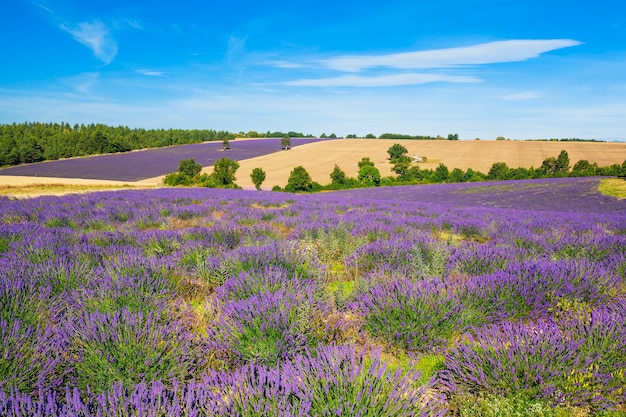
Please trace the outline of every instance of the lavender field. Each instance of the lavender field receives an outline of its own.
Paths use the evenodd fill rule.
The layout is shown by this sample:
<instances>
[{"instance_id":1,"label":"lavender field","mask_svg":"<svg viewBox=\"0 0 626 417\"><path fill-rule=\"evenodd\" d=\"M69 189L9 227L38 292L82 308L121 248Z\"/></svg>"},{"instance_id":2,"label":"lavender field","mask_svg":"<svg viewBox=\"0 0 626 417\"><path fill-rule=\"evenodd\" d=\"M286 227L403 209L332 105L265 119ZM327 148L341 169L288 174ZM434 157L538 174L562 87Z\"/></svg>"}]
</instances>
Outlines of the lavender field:
<instances>
[{"instance_id":1,"label":"lavender field","mask_svg":"<svg viewBox=\"0 0 626 417\"><path fill-rule=\"evenodd\" d=\"M626 410L626 203L599 196L587 179L577 180L526 183L515 193L502 183L482 183L474 190L455 185L357 190L310 195L211 189L130 190L18 200L0 199L0 416L586 416L623 416Z\"/></svg>"},{"instance_id":2,"label":"lavender field","mask_svg":"<svg viewBox=\"0 0 626 417\"><path fill-rule=\"evenodd\" d=\"M183 145L117 154L110 154L37 163L11 167L0 170L0 175L72 178L126 181L134 182L163 175L177 171L180 160L194 158L197 163L203 166L209 166L219 159L225 157L238 161L281 151L281 139L270 139L230 141L231 150L223 151L221 142L208 142L196 144ZM292 146L296 146L326 139L298 138L291 138Z\"/></svg>"}]
</instances>

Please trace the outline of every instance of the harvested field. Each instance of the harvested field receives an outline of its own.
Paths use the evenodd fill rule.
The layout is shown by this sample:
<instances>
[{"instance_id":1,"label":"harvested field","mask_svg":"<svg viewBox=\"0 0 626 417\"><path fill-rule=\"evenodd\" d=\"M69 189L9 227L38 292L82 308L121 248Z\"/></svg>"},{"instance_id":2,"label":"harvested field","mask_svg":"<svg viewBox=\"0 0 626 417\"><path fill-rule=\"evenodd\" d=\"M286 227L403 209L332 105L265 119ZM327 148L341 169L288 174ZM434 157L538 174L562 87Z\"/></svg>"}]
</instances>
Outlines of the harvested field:
<instances>
[{"instance_id":1,"label":"harvested field","mask_svg":"<svg viewBox=\"0 0 626 417\"><path fill-rule=\"evenodd\" d=\"M423 169L434 168L440 163L444 163L449 169L458 168L465 170L469 168L487 173L494 162L505 162L510 168L525 167L539 167L545 158L558 155L562 149L567 151L572 165L580 159L586 159L601 166L623 163L626 158L626 143L549 142L529 141L439 141L406 140L360 139L346 139L313 143L284 152L275 153L240 162L237 178L237 183L242 186L253 186L249 175L253 168L260 167L266 171L267 177L264 183L264 188L270 188L275 185L285 186L292 168L301 164L309 173L313 180L325 185L330 182L329 176L335 164L345 171L348 176L356 177L358 173L358 162L364 157L369 157L374 161L382 176L393 175L388 158L387 150L395 143L399 143L406 147L409 155L426 156L427 162L418 164Z\"/></svg>"}]
</instances>

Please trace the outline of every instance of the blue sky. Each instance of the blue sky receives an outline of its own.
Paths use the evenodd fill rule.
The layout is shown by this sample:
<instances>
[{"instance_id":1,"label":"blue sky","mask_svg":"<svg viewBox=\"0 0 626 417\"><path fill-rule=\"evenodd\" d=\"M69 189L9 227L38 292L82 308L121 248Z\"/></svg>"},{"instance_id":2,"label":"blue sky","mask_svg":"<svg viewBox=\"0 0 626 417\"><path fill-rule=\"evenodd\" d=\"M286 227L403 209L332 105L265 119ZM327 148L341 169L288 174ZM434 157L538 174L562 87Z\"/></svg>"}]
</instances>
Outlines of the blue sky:
<instances>
[{"instance_id":1,"label":"blue sky","mask_svg":"<svg viewBox=\"0 0 626 417\"><path fill-rule=\"evenodd\" d=\"M389 132L419 135L443 135L458 133L461 139L494 139L499 136L515 139L580 137L610 140L626 140L626 2L611 0L575 1L548 0L328 1L251 1L219 2L180 0L176 2L143 1L10 0L0 15L0 123L35 121L42 122L99 123L144 128L204 128L233 131L298 131L312 134L363 135Z\"/></svg>"}]
</instances>

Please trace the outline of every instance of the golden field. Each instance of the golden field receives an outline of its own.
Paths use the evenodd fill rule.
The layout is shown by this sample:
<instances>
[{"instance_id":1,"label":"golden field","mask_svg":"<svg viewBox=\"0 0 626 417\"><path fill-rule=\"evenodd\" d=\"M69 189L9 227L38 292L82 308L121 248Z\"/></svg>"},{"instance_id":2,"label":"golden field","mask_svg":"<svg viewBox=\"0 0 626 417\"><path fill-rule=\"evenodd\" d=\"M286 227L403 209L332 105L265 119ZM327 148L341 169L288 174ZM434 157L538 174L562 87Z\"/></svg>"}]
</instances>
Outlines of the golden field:
<instances>
[{"instance_id":1,"label":"golden field","mask_svg":"<svg viewBox=\"0 0 626 417\"><path fill-rule=\"evenodd\" d=\"M241 161L237 176L237 183L244 187L253 187L250 175L253 168L261 166L267 175L262 188L270 188L275 185L285 186L291 171L295 166L302 165L317 183L326 184L330 182L329 176L335 164L345 171L348 176L356 177L358 173L358 162L364 157L370 157L383 176L393 175L386 151L396 142L406 147L410 156L415 155L426 157L428 162L417 164L423 169L435 168L439 163L443 163L451 170L457 167L464 170L468 168L487 173L494 162L505 162L510 168L525 167L540 167L544 159L552 156L557 157L561 150L567 150L572 165L580 159L586 159L601 166L606 166L617 163L622 164L626 158L626 143L558 142L536 141L467 141L421 140L355 139L341 139L298 146L290 150Z\"/></svg>"}]
</instances>

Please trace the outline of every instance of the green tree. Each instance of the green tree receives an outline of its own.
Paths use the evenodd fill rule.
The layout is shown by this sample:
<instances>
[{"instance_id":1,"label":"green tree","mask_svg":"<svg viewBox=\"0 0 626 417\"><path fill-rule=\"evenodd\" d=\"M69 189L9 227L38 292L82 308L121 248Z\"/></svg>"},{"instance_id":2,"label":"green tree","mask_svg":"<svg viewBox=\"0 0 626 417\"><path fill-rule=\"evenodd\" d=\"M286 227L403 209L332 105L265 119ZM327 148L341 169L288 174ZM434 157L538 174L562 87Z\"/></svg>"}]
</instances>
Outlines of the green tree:
<instances>
[{"instance_id":1,"label":"green tree","mask_svg":"<svg viewBox=\"0 0 626 417\"><path fill-rule=\"evenodd\" d=\"M487 179L492 180L504 180L509 179L510 175L510 170L507 164L503 162L495 162L490 169L487 175Z\"/></svg>"},{"instance_id":2,"label":"green tree","mask_svg":"<svg viewBox=\"0 0 626 417\"><path fill-rule=\"evenodd\" d=\"M197 176L201 172L202 168L201 164L196 163L194 159L190 157L190 159L181 160L179 163L178 172L190 178Z\"/></svg>"},{"instance_id":3,"label":"green tree","mask_svg":"<svg viewBox=\"0 0 626 417\"><path fill-rule=\"evenodd\" d=\"M373 165L366 164L362 166L359 170L358 176L358 180L363 183L368 187L373 186L379 186L380 184L381 176L379 170Z\"/></svg>"},{"instance_id":4,"label":"green tree","mask_svg":"<svg viewBox=\"0 0 626 417\"><path fill-rule=\"evenodd\" d=\"M556 168L560 174L567 174L570 168L570 160L568 154L566 150L561 150L560 154L559 155L556 160L557 164Z\"/></svg>"},{"instance_id":5,"label":"green tree","mask_svg":"<svg viewBox=\"0 0 626 417\"><path fill-rule=\"evenodd\" d=\"M297 166L292 170L288 179L288 182L285 188L285 191L294 193L299 192L306 192L311 190L312 186L312 179L309 174L303 166Z\"/></svg>"},{"instance_id":6,"label":"green tree","mask_svg":"<svg viewBox=\"0 0 626 417\"><path fill-rule=\"evenodd\" d=\"M396 143L390 147L386 152L390 155L390 159L392 163L404 157L408 152L407 148L400 144Z\"/></svg>"},{"instance_id":7,"label":"green tree","mask_svg":"<svg viewBox=\"0 0 626 417\"><path fill-rule=\"evenodd\" d=\"M440 163L433 173L433 174L431 178L432 181L438 183L443 182L447 182L449 179L449 169L442 163Z\"/></svg>"},{"instance_id":8,"label":"green tree","mask_svg":"<svg viewBox=\"0 0 626 417\"><path fill-rule=\"evenodd\" d=\"M364 167L365 166L374 166L374 162L368 157L363 157L358 163L358 168L360 169Z\"/></svg>"},{"instance_id":9,"label":"green tree","mask_svg":"<svg viewBox=\"0 0 626 417\"><path fill-rule=\"evenodd\" d=\"M229 139L230 138L227 137L223 138L222 143L223 149L226 150L230 149Z\"/></svg>"},{"instance_id":10,"label":"green tree","mask_svg":"<svg viewBox=\"0 0 626 417\"><path fill-rule=\"evenodd\" d=\"M255 186L256 189L260 191L261 189L261 185L266 178L266 174L264 170L261 168L254 168L251 173L251 177L252 181Z\"/></svg>"},{"instance_id":11,"label":"green tree","mask_svg":"<svg viewBox=\"0 0 626 417\"><path fill-rule=\"evenodd\" d=\"M572 169L571 174L573 176L579 177L586 176L592 176L596 175L596 172L598 167L596 163L592 164L587 160L580 160L575 163Z\"/></svg>"},{"instance_id":12,"label":"green tree","mask_svg":"<svg viewBox=\"0 0 626 417\"><path fill-rule=\"evenodd\" d=\"M222 158L217 160L214 164L214 170L211 176L215 182L218 187L231 187L235 185L235 181L236 179L235 174L240 165L239 163L228 158Z\"/></svg>"},{"instance_id":13,"label":"green tree","mask_svg":"<svg viewBox=\"0 0 626 417\"><path fill-rule=\"evenodd\" d=\"M164 185L173 186L192 186L197 180L202 168L202 166L196 163L194 159L192 158L179 161L178 171L173 173L168 174L165 176L163 181Z\"/></svg>"},{"instance_id":14,"label":"green tree","mask_svg":"<svg viewBox=\"0 0 626 417\"><path fill-rule=\"evenodd\" d=\"M337 165L335 165L333 170L330 175L331 183L335 185L345 185L346 183L346 175L344 171Z\"/></svg>"},{"instance_id":15,"label":"green tree","mask_svg":"<svg viewBox=\"0 0 626 417\"><path fill-rule=\"evenodd\" d=\"M457 134L448 134L448 135L447 139L450 140L459 140L459 135Z\"/></svg>"},{"instance_id":16,"label":"green tree","mask_svg":"<svg viewBox=\"0 0 626 417\"><path fill-rule=\"evenodd\" d=\"M454 168L450 173L449 180L450 182L455 183L465 182L465 175L464 171L459 168Z\"/></svg>"}]
</instances>

